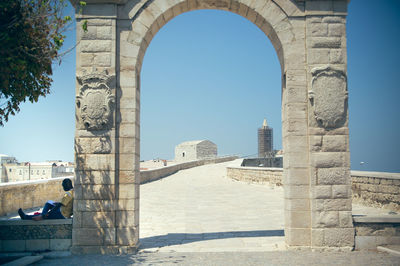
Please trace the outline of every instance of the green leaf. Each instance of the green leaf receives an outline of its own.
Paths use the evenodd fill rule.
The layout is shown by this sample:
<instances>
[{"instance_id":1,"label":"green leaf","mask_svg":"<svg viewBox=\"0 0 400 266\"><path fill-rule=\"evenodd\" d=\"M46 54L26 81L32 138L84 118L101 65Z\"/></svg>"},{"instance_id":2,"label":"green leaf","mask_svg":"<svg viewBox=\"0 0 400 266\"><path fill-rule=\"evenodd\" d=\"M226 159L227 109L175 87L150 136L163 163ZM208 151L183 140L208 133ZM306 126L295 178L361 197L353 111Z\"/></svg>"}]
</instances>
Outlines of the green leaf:
<instances>
[{"instance_id":1,"label":"green leaf","mask_svg":"<svg viewBox=\"0 0 400 266\"><path fill-rule=\"evenodd\" d=\"M82 28L84 31L85 32L89 31L87 29L87 22L89 21L85 20L82 25Z\"/></svg>"}]
</instances>

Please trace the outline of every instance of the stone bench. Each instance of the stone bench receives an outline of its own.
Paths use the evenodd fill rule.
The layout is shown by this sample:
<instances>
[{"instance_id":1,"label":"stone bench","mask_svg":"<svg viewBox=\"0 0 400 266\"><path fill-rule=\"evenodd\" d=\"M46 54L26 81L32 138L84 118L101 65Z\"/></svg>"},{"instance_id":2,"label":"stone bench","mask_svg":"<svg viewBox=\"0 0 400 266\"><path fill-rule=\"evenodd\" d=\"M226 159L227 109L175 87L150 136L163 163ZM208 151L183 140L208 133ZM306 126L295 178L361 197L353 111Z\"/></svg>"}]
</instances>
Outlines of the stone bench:
<instances>
[{"instance_id":1,"label":"stone bench","mask_svg":"<svg viewBox=\"0 0 400 266\"><path fill-rule=\"evenodd\" d=\"M17 220L0 220L0 252L32 252L55 251L67 251L70 249L72 242L72 219L46 220L41 221L23 220L15 219Z\"/></svg>"},{"instance_id":2,"label":"stone bench","mask_svg":"<svg viewBox=\"0 0 400 266\"><path fill-rule=\"evenodd\" d=\"M378 246L387 245L400 245L400 215L394 215L392 216L354 216L353 219L355 230L355 250L376 250Z\"/></svg>"}]
</instances>

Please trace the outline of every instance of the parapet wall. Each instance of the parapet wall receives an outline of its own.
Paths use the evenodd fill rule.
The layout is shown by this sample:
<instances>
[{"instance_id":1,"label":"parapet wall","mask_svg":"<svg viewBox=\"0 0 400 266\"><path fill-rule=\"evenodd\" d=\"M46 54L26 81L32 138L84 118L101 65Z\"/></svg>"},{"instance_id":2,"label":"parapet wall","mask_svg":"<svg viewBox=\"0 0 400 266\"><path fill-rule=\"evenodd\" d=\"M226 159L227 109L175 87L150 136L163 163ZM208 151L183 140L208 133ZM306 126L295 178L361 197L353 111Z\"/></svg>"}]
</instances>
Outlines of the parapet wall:
<instances>
[{"instance_id":1,"label":"parapet wall","mask_svg":"<svg viewBox=\"0 0 400 266\"><path fill-rule=\"evenodd\" d=\"M172 174L180 170L188 169L190 168L208 164L219 163L230 161L234 160L238 158L237 156L228 156L230 157L225 157L209 159L199 160L182 163L170 166L163 167L158 169L148 170L144 170L140 171L140 176L141 184L157 180Z\"/></svg>"},{"instance_id":2,"label":"parapet wall","mask_svg":"<svg viewBox=\"0 0 400 266\"><path fill-rule=\"evenodd\" d=\"M18 208L27 209L35 207L43 206L45 202L49 200L60 201L64 192L61 184L63 179L67 177L59 177L61 178L44 179L44 180L7 183L0 183L0 216L3 216L18 210ZM180 170L186 169L207 164L218 163L235 160L239 157L233 156L225 157L201 160L187 162L152 170L141 171L141 183L151 182L174 173ZM74 179L73 175L68 177L69 178Z\"/></svg>"},{"instance_id":3,"label":"parapet wall","mask_svg":"<svg viewBox=\"0 0 400 266\"><path fill-rule=\"evenodd\" d=\"M383 207L396 212L400 211L400 173L394 173L372 172L356 171L351 171L352 183L352 196L354 201L364 205L378 207ZM227 176L233 179L246 182L263 183L268 183L279 186L283 184L282 179L283 168L242 167L227 167Z\"/></svg>"},{"instance_id":4,"label":"parapet wall","mask_svg":"<svg viewBox=\"0 0 400 266\"><path fill-rule=\"evenodd\" d=\"M351 171L352 181L353 201L361 203L376 207L383 207L399 212L400 210L400 173L367 172L361 171Z\"/></svg>"},{"instance_id":5,"label":"parapet wall","mask_svg":"<svg viewBox=\"0 0 400 266\"><path fill-rule=\"evenodd\" d=\"M19 208L26 209L39 206L43 206L45 202L49 200L60 201L64 191L62 187L62 180L67 177L61 177L59 178L46 179L34 181L15 182L9 183L0 183L0 217L12 212L16 212ZM68 177L69 178L73 179L73 175Z\"/></svg>"},{"instance_id":6,"label":"parapet wall","mask_svg":"<svg viewBox=\"0 0 400 266\"><path fill-rule=\"evenodd\" d=\"M235 180L253 183L270 184L281 186L282 184L282 168L278 168L250 167L227 167L227 177L231 178Z\"/></svg>"}]
</instances>

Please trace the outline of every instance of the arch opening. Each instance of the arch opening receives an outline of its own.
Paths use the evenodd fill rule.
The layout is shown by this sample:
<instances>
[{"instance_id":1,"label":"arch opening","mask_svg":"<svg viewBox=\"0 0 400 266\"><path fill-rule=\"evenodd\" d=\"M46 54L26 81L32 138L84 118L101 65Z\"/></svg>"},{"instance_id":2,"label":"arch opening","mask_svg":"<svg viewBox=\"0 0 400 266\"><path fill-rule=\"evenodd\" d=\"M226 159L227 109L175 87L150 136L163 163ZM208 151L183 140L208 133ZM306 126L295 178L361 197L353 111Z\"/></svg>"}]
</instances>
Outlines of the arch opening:
<instances>
[{"instance_id":1,"label":"arch opening","mask_svg":"<svg viewBox=\"0 0 400 266\"><path fill-rule=\"evenodd\" d=\"M171 159L155 153L146 158L144 146L151 147L146 143L155 142L161 137L156 133L160 127L167 136L168 126L169 130L175 132L176 144L184 141L197 139L196 134L202 139L203 134L210 136L210 140L218 144L219 154L221 153L220 148L227 150L225 146L230 145L223 142L225 138L231 137L229 133L220 136L213 134L212 127L202 124L197 130L202 132L194 132L186 129L194 127L190 122L199 121L203 117L207 117L207 121L216 128L225 126L227 132L235 130L239 131L247 127L245 139L235 139L243 146L247 145L252 146L251 151L239 152L237 148L235 154L257 157L257 138L254 136L264 117L270 111L275 110L274 114L269 116L271 124L276 125L277 135L280 135L281 124L280 119L281 97L279 87L281 82L278 62L274 48L270 45L264 35L257 27L232 13L217 11L195 11L186 13L170 21L179 20L174 25L184 24L194 32L208 31L210 46L196 39L192 41L193 50L181 51L195 35L201 35L199 32L178 40L178 35L188 35L188 33L180 32L170 24L165 25L165 28L172 27L169 31L159 31L160 40L156 34L144 57L144 63L141 72L141 101L142 105L141 116L141 162L156 158ZM202 184L191 177L198 175L195 171L187 170L183 173L168 177L168 181L163 181L164 187L159 185L145 184L141 189L141 231L140 235L142 248L148 249L160 245L159 249L168 250L168 245L174 245L174 249L181 248L175 244L182 244L186 241L189 247L194 244L200 245L203 237L214 237L218 241L225 241L227 232L231 232L233 241L229 248L243 248L242 244L234 242L235 238L249 241L255 237L262 239L270 244L268 248L272 250L277 246L284 247L283 232L283 191L281 187L271 191L268 186L249 194L254 196L254 192L260 196L257 201L261 204L255 203L251 206L249 197L244 197L240 200L243 194L238 191L239 187L231 187L232 192L218 196L224 197L234 205L244 204L236 211L225 211L222 209L229 209L229 204L219 206L209 205L209 211L205 211L204 198L196 199L185 198L185 195L195 195L202 196L194 186L198 186L212 194L218 188ZM209 81L215 81L212 72L224 67L217 62L228 58L234 49L239 50L241 44L245 46L246 42L236 44L234 48L228 50L226 57L217 54L222 52L224 38L212 38L218 35L229 35L223 32L230 26L246 25L233 32L237 34L243 34L243 38L252 35L257 45L252 44L248 50L241 56L232 56L246 66L241 69L239 63L229 61L230 69L240 68L237 72L221 73L214 73L222 80L216 85ZM176 202L182 203L179 207L184 206L184 202L199 204L192 210L188 211L189 220L198 217L204 217L195 222L203 228L193 229L190 233L180 224L186 220L179 216L185 211L175 206ZM179 62L178 54L170 47L176 43L180 43L176 49L187 55L192 54L199 49L205 49L209 55L200 54L198 58L190 55L190 60L175 65L169 61L173 59ZM187 25L192 20L198 23L208 17L223 20L218 26L218 30L209 28L206 24L198 28L193 25ZM192 76L197 76L201 79L208 79L204 84L199 80L192 84L188 83L187 78L181 83L175 80L174 73L179 73L178 77L190 75L190 72L197 72ZM242 222L249 218L240 215L241 211L249 212L250 208L254 212L251 216L256 216L257 213L264 213L259 217L252 220L259 226L257 231L253 225ZM164 201L158 206L162 206L159 211L156 206L150 207L149 202L155 202L150 197L158 198L162 193ZM198 65L204 61L208 62L205 72L199 72L198 67L193 70L186 64ZM180 175L187 173L188 186L177 185ZM238 111L238 106L247 101L252 102L248 104L247 111ZM160 116L147 116L146 113L160 107L159 111ZM230 76L240 76L246 76L250 78L242 78L229 82ZM218 223L212 222L231 216L232 220ZM152 194L151 186L158 187L159 195ZM179 111L185 109L189 116L181 117ZM222 186L230 185L217 178L221 177L216 175L214 180L219 180ZM184 122L185 130L181 133L178 124ZM223 118L230 115L238 116L238 120ZM274 207L264 202L281 206L272 211L269 207ZM183 190L178 193L174 187L169 191L170 186L177 186ZM168 121L172 115L179 122L175 123ZM231 102L234 96L227 94L233 93L240 100ZM194 212L197 208L203 209L198 211L208 213L203 215ZM274 147L281 149L280 138L274 142L279 144ZM275 62L268 68L260 65L266 65L271 61ZM207 105L206 110L201 109L202 104L196 102L201 102ZM174 108L175 113L167 110L171 104ZM166 216L163 210L170 209L170 215ZM212 182L209 178L203 177L205 183ZM165 35L172 35L170 44ZM251 34L244 34L242 33L251 28ZM163 43L163 48L157 48L157 43ZM162 220L161 224L154 223L156 219ZM209 50L213 48L217 50L214 54ZM205 85L213 87L202 90ZM166 235L174 235L173 239L166 237ZM268 76L255 80L257 76ZM153 107L152 101L156 102L157 107ZM151 64L160 71L154 71ZM187 94L192 93L187 97L178 94ZM216 167L215 172L220 173L220 169ZM237 91L247 91L243 95ZM182 152L181 157L185 156L187 152ZM218 57L213 61L209 62L213 57ZM179 105L184 101L188 105ZM240 42L239 38L231 41ZM246 56L251 59L241 60ZM187 237L194 237L190 242ZM168 98L169 94L177 96ZM222 154L233 154L222 151ZM187 139L188 135L195 139ZM146 73L152 70L154 74ZM220 86L228 87L222 90ZM168 140L163 135L162 140ZM206 248L212 249L212 244ZM274 211L275 217L270 216ZM214 171L212 167L207 171ZM273 221L271 225L266 221ZM195 228L194 223L189 226ZM201 97L205 94L210 97ZM164 117L167 122L161 121ZM236 149L227 149L232 152ZM240 85L234 85L240 81ZM174 102L174 98L180 99ZM220 106L216 106L220 100ZM208 130L200 130L204 127ZM183 26L178 29L184 30ZM168 149L173 150L171 145ZM240 222L245 225L239 226ZM243 220L237 219L241 216ZM164 70L167 66L169 70ZM157 77L156 82L153 77ZM252 97L245 96L251 94ZM222 115L217 114L222 111ZM152 130L148 129L152 125ZM218 210L218 206L223 208ZM169 228L165 226L169 223Z\"/></svg>"}]
</instances>

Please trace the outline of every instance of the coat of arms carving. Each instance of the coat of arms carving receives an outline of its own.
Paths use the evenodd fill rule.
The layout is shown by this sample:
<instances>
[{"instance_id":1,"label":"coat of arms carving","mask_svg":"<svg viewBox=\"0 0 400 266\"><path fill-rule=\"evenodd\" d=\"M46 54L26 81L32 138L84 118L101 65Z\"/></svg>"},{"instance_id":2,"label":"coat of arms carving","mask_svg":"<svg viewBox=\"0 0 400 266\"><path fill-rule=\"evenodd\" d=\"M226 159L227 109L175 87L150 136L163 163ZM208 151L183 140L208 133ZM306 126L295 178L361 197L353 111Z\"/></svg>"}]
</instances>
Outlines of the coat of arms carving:
<instances>
[{"instance_id":1,"label":"coat of arms carving","mask_svg":"<svg viewBox=\"0 0 400 266\"><path fill-rule=\"evenodd\" d=\"M319 125L327 129L333 129L341 126L346 122L347 116L347 98L348 98L346 73L344 71L333 68L329 66L322 68L316 68L312 70L312 90L309 91L309 98L314 111L314 115Z\"/></svg>"},{"instance_id":2,"label":"coat of arms carving","mask_svg":"<svg viewBox=\"0 0 400 266\"><path fill-rule=\"evenodd\" d=\"M81 85L79 94L76 98L77 109L77 113L79 120L78 122L81 129L85 129L90 131L101 130L106 130L112 127L112 120L115 98L112 94L111 87L113 86L114 76L108 75L108 72L98 73L94 72L77 77L78 82Z\"/></svg>"}]
</instances>

